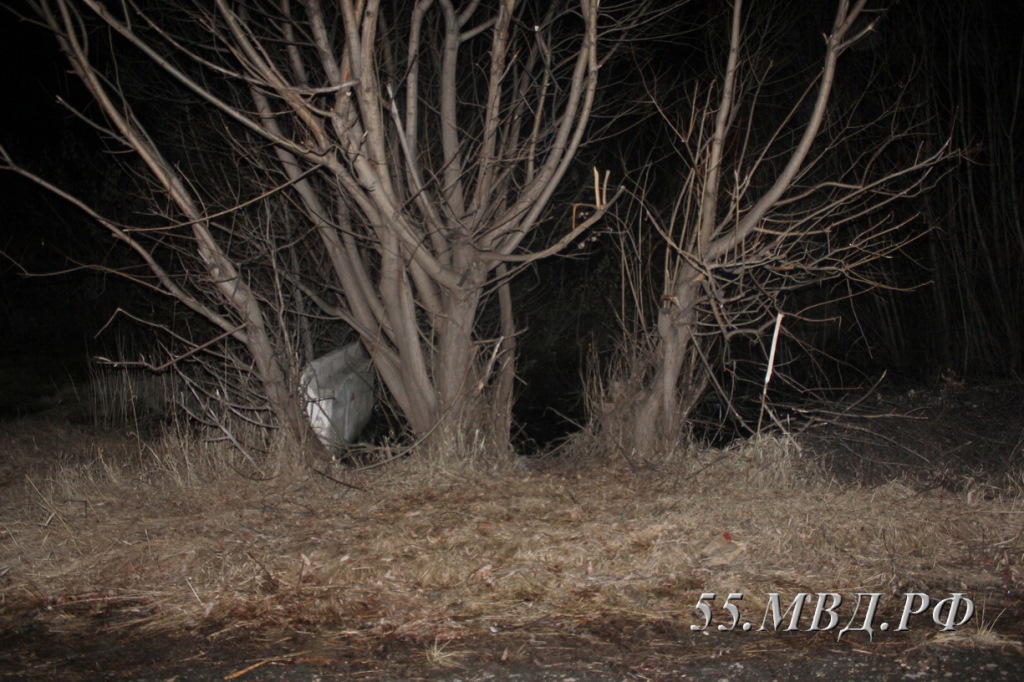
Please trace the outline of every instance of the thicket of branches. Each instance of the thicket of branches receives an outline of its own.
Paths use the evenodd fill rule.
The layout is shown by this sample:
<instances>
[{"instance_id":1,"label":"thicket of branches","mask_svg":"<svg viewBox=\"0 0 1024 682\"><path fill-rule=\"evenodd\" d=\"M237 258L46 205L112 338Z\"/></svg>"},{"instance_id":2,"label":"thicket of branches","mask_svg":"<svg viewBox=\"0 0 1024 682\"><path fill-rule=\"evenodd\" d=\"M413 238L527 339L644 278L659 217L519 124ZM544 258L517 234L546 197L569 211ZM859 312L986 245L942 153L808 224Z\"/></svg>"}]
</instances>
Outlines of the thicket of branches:
<instances>
[{"instance_id":1,"label":"thicket of branches","mask_svg":"<svg viewBox=\"0 0 1024 682\"><path fill-rule=\"evenodd\" d=\"M626 221L646 224L666 245L662 262L652 263L657 289L641 293L640 310L654 301L652 325L639 327L628 353L639 356L623 364L628 374L616 378L599 406L608 418L628 425L627 444L644 449L675 440L688 426L691 412L710 391L724 407L723 414L749 434L758 428L758 414L738 409L736 396L765 381L775 326L782 318L783 352L775 358L775 375L788 375L800 390L808 379L827 379L826 372L814 370L815 350L790 331L828 320L835 303L874 289L894 286L884 264L929 229L912 202L937 181L937 168L952 155L946 139L934 136L923 103L904 96L878 60L860 58L847 67L851 50L871 39L884 15L866 10L867 3L839 1L816 58L804 52L793 55L788 42L779 40L796 26L807 28L823 18L813 8L792 6L789 13L748 14L741 0L732 4L727 46L711 44L708 51L720 60L700 75L683 74L671 84L663 77L647 80L650 99L658 106L672 151L670 158L653 159L647 166L671 174L671 182L642 172Z\"/></svg>"},{"instance_id":2,"label":"thicket of branches","mask_svg":"<svg viewBox=\"0 0 1024 682\"><path fill-rule=\"evenodd\" d=\"M415 435L473 431L499 451L508 446L520 319L509 287L523 267L573 248L614 210L626 244L620 260L633 304L618 306L634 358L624 376L607 377L599 418L626 425L628 447L649 448L680 436L700 401L711 393L744 429L757 430L738 397L763 378L779 313L783 338L775 370L801 391L812 378L828 375L804 334L820 321L845 316L849 300L867 292L913 288L920 280L900 280L902 255L950 210L934 209L922 219L923 197L941 178L952 150L937 94L911 86L923 71L913 60L889 58L899 39L888 30L886 7L841 0L830 6L735 1L722 13L714 3L578 2L413 0L215 0L209 3L107 3L100 0L37 0L34 17L54 34L88 97L71 103L114 150L133 152L126 162L151 213L130 225L112 219L81 198L51 186L92 216L143 267L119 269L121 275L170 298L178 324L163 329L179 353L217 379L195 391L222 400L221 411L304 442L308 432L297 384L301 365L353 332L364 343L393 403ZM586 143L625 147L627 176L613 179L572 166ZM976 256L992 272L1003 266L987 248L948 250L943 258ZM995 298L1000 317L1010 328L1014 289ZM991 128L994 143L1016 131L1013 117ZM975 297L958 299L959 315L983 315ZM1013 220L1016 198L998 204L999 220ZM961 292L976 262L955 265ZM677 45L644 43L659 31L676 36ZM631 188L629 200L618 198L619 182ZM4 165L28 175L5 152Z\"/></svg>"},{"instance_id":3,"label":"thicket of branches","mask_svg":"<svg viewBox=\"0 0 1024 682\"><path fill-rule=\"evenodd\" d=\"M321 349L310 327L323 320L353 330L371 353L376 371L414 434L466 428L490 432L499 451L507 443L515 374L516 327L508 286L515 272L532 261L559 253L601 219L610 198L584 187L590 208L553 223L549 204L585 137L599 89L599 68L627 34L655 18L646 2L599 7L595 0L566 3L449 0L306 2L106 3L99 0L41 0L33 5L39 19L52 31L89 97L79 110L116 151L128 149L153 215L139 224L121 225L65 192L143 263L146 271L122 273L164 294L199 321L180 337L191 357L207 357L214 374L237 377L230 394L247 405L251 421L277 424L297 442L308 433L296 384L299 365ZM486 338L481 334L480 315L489 304L498 312Z\"/></svg>"},{"instance_id":4,"label":"thicket of branches","mask_svg":"<svg viewBox=\"0 0 1024 682\"><path fill-rule=\"evenodd\" d=\"M1017 37L1018 7L995 3L939 3L922 13L910 7L896 7L906 38L895 47L906 59L908 51L917 63L919 77L904 81L908 94L925 105L933 135L950 135L955 147L968 151L923 203L936 229L912 254L919 265L918 278L932 283L913 296L899 296L877 301L878 334L883 338L887 362L924 378L949 370L961 375L1019 376L1024 362L1024 283L1019 267L1024 260L1024 221L1022 215L1024 160L1024 47Z\"/></svg>"}]
</instances>

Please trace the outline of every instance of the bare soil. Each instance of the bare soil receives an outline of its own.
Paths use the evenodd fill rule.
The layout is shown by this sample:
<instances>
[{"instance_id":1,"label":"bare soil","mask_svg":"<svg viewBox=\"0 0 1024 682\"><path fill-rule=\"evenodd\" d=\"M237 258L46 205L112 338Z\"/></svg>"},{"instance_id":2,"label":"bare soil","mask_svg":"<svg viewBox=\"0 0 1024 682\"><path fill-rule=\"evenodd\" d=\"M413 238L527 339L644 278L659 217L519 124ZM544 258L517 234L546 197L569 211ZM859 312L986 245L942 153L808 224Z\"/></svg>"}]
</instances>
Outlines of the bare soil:
<instances>
[{"instance_id":1,"label":"bare soil","mask_svg":"<svg viewBox=\"0 0 1024 682\"><path fill-rule=\"evenodd\" d=\"M526 680L713 679L1017 679L1024 668L1024 501L1024 390L1016 384L963 385L949 380L934 390L892 393L819 412L795 442L766 438L717 451L693 448L651 457L605 455L584 441L572 456L501 468L460 461L400 462L375 471L334 471L363 492L320 479L252 481L231 472L229 455L172 439L156 442L76 425L53 413L0 424L0 679L296 679L522 679ZM773 591L787 604L799 592L843 594L843 624L829 631L809 632L807 615L796 632L758 632ZM878 622L896 623L907 593L929 594L935 601L960 592L974 600L979 612L956 631L943 633L927 615L915 616L908 632L881 631ZM858 591L882 594L873 637L859 630L836 636L852 614L851 600ZM715 625L730 622L721 599L729 592L744 592L739 614L753 629L719 632ZM712 627L705 631L695 606L703 592L715 592Z\"/></svg>"}]
</instances>

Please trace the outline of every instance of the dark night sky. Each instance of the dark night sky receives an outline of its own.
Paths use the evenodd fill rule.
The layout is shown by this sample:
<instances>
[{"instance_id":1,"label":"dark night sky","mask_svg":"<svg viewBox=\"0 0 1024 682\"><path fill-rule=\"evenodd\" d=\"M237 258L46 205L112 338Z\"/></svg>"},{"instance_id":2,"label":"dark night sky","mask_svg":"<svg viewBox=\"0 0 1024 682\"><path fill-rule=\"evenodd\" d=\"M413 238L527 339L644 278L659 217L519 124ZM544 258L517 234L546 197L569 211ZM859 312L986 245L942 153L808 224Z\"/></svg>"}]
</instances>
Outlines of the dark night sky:
<instances>
[{"instance_id":1,"label":"dark night sky","mask_svg":"<svg viewBox=\"0 0 1024 682\"><path fill-rule=\"evenodd\" d=\"M84 234L82 217L61 200L26 179L6 171L0 173L0 249L11 258L0 258L0 347L37 347L40 343L60 349L83 346L104 311L95 310L95 285L85 273L69 274L54 278L24 278L10 259L37 273L65 270L69 264L64 254L75 253ZM68 68L59 52L54 38L42 29L16 17L5 8L0 11L0 92L5 93L5 106L0 109L0 141L15 161L72 191L88 186L90 167L83 162L84 151L96 136L57 102L58 96L68 91Z\"/></svg>"},{"instance_id":2,"label":"dark night sky","mask_svg":"<svg viewBox=\"0 0 1024 682\"><path fill-rule=\"evenodd\" d=\"M5 105L0 108L0 141L17 162L38 164L42 160L40 150L53 145L53 128L62 125L53 105L58 79L59 60L51 38L44 32L26 24L3 9L0 18L0 90L4 94ZM40 222L41 204L51 200L31 183L8 172L0 172L0 248L11 257L23 261L34 261L45 238ZM0 342L10 342L19 323L18 301L28 288L30 284L17 275L17 268L5 258L0 263Z\"/></svg>"},{"instance_id":3,"label":"dark night sky","mask_svg":"<svg viewBox=\"0 0 1024 682\"><path fill-rule=\"evenodd\" d=\"M14 17L5 9L0 14L0 81L5 103L0 109L0 141L17 160L36 168L70 188L89 186L90 174L98 172L79 160L88 157L87 147L69 144L69 140L81 135L94 141L96 135L55 104L57 95L65 91L71 78L56 49L55 41L44 31ZM70 246L84 220L57 200L9 173L0 173L0 249L41 269L62 267L61 246ZM24 303L28 302L32 322L45 331L47 324L43 319L47 314L59 319L52 327L64 334L73 328L82 313L79 301L56 295L69 280L49 284L17 277L15 268L5 259L0 264L0 343L10 340L13 328L23 326ZM1019 45L1023 34L1019 20L1021 2L992 3L1003 15L996 13L1008 45ZM902 3L903 10L920 4L927 10L933 3Z\"/></svg>"},{"instance_id":4,"label":"dark night sky","mask_svg":"<svg viewBox=\"0 0 1024 682\"><path fill-rule=\"evenodd\" d=\"M3 107L4 139L23 143L26 133L21 131L28 129L42 130L57 119L53 106L61 78L66 69L56 48L56 42L47 32L11 14L5 9L0 16L0 56L3 66L0 74L7 104Z\"/></svg>"}]
</instances>

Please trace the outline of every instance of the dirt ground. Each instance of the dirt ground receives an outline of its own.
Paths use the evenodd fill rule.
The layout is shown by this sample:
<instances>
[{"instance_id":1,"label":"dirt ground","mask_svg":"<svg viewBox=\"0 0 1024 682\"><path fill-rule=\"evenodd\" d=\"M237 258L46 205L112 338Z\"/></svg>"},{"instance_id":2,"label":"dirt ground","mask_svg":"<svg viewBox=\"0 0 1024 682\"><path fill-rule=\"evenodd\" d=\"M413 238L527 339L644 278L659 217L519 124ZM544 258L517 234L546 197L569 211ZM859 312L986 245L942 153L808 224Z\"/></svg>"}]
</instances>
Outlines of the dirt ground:
<instances>
[{"instance_id":1,"label":"dirt ground","mask_svg":"<svg viewBox=\"0 0 1024 682\"><path fill-rule=\"evenodd\" d=\"M935 389L885 393L810 415L812 426L790 440L771 438L715 451L695 449L650 458L588 452L586 442L563 457L492 469L450 461L430 464L408 461L365 472L336 471L359 490L325 480L255 482L232 473L198 446L97 431L51 412L0 424L0 679L274 680L337 679L587 680L768 679L1017 679L1024 668L1024 390L1016 384L964 385L948 379ZM842 595L838 627L813 631L810 610L793 631L764 624L774 592L785 609L799 593ZM909 630L895 632L902 606L917 593L937 602L958 593L972 599L978 610L968 622L943 633L929 609L912 617ZM857 592L880 595L872 636L859 629L866 611L851 606ZM739 628L718 631L731 620L722 603L729 592L741 592ZM709 591L710 628L695 606Z\"/></svg>"}]
</instances>

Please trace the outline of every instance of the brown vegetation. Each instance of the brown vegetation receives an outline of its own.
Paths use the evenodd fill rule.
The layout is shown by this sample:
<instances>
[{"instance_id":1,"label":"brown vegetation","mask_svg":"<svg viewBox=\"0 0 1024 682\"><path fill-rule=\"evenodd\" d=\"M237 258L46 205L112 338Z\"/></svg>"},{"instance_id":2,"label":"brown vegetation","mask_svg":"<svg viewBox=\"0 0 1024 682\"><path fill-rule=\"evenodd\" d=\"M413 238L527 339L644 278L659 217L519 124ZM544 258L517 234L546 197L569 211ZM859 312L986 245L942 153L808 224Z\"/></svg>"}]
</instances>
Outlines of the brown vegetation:
<instances>
[{"instance_id":1,"label":"brown vegetation","mask_svg":"<svg viewBox=\"0 0 1024 682\"><path fill-rule=\"evenodd\" d=\"M0 449L8 454L2 476L2 629L10 633L26 627L84 637L194 632L214 642L248 633L303 647L370 652L390 640L421 649L426 668L468 664L480 655L461 644L488 635L499 652L524 631L537 641L571 631L601 641L624 628L642 628L653 640L689 638L700 593L743 592L742 613L759 625L769 591L791 597L799 592L880 592L890 617L907 591L939 596L964 591L986 609L965 631L984 623L989 640L1002 646L1023 634L1021 602L1005 595L1024 586L1020 460L1000 476L957 476L957 485L929 486L913 475L870 487L835 478L810 451L790 439L762 438L722 450L682 449L644 460L594 451L583 435L556 459L495 468L493 460L456 452L425 454L371 470L338 472L361 491L319 477L257 482L233 473L223 447L167 436L158 441L127 440L46 417L4 424ZM938 642L936 628L922 622L900 638L907 642ZM1013 433L1000 445L1013 457ZM531 654L509 650L511 659Z\"/></svg>"}]
</instances>

